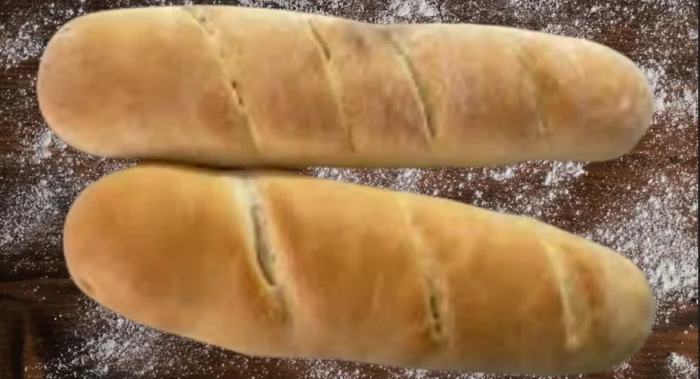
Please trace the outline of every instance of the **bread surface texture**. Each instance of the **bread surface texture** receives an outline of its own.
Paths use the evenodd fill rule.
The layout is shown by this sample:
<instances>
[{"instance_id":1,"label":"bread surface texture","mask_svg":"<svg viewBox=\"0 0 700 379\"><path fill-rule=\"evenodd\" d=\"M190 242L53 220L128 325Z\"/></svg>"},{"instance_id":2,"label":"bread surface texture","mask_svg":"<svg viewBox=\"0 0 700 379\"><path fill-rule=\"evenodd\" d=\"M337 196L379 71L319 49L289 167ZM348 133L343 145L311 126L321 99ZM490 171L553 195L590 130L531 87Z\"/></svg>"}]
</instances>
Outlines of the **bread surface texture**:
<instances>
[{"instance_id":1,"label":"bread surface texture","mask_svg":"<svg viewBox=\"0 0 700 379\"><path fill-rule=\"evenodd\" d=\"M530 218L495 212L438 198L307 177L289 173L237 173L151 164L123 170L104 177L85 189L70 208L65 225L64 248L69 270L79 288L102 305L137 322L172 333L253 356L325 358L437 370L548 375L602 371L614 367L635 353L648 337L654 316L654 298L645 276L631 261L606 248Z\"/></svg>"},{"instance_id":2,"label":"bread surface texture","mask_svg":"<svg viewBox=\"0 0 700 379\"><path fill-rule=\"evenodd\" d=\"M487 166L531 160L563 160L596 161L612 159L631 151L649 126L652 114L652 96L646 79L631 60L605 46L584 40L498 26L459 24L374 25L340 18L287 11L226 6L138 8L104 11L81 16L65 24L50 41L41 60L37 86L40 108L49 126L66 142L79 150L100 156L170 160L227 167L254 166Z\"/></svg>"}]
</instances>

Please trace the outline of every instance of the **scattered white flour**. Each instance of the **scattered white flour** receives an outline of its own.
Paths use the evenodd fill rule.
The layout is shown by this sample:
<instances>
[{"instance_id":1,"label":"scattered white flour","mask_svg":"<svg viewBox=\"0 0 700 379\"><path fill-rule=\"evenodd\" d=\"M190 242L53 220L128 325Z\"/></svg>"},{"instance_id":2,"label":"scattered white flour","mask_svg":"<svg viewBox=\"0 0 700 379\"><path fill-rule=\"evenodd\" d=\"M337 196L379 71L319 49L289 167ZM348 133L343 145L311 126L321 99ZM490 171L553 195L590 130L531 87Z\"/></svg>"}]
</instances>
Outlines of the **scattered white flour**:
<instances>
[{"instance_id":1,"label":"scattered white flour","mask_svg":"<svg viewBox=\"0 0 700 379\"><path fill-rule=\"evenodd\" d=\"M698 249L697 240L691 230L697 223L697 178L691 174L678 177L674 180L680 186L663 186L670 181L663 173L648 182L649 187L628 191L636 199L636 204L625 212L621 212L602 214L596 228L589 234L591 238L632 258L646 273L660 302L668 303L687 302L698 299L698 282L697 269Z\"/></svg>"},{"instance_id":2,"label":"scattered white flour","mask_svg":"<svg viewBox=\"0 0 700 379\"><path fill-rule=\"evenodd\" d=\"M697 299L697 159L693 130L697 130L698 88L687 84L689 80L697 81L697 64L689 62L683 73L672 70L678 56L685 51L696 51L698 34L695 18L697 4L687 0L641 0L627 6L601 1L578 2L507 0L494 7L490 1L397 0L379 1L351 0L241 0L240 5L284 9L336 15L378 23L449 22L493 23L508 20L514 26L591 39L620 47L609 29L636 30L632 35L619 37L635 47L629 54L648 77L654 93L656 113L650 137L640 149L643 156L654 157L660 152L674 152L677 163L624 160L610 171L599 172L594 164L567 162L528 162L494 168L452 169L362 169L312 168L307 173L320 177L456 199L490 209L528 215L585 236L617 250L633 259L648 274L661 308L658 324L671 323L679 303ZM51 34L59 25L90 10L91 1L75 0L70 7L61 2L35 2L17 9L11 21L0 26L0 78L6 75L24 83L22 89L0 87L0 119L12 122L22 143L11 156L0 156L0 165L19 169L21 186L7 187L7 178L0 177L0 260L8 259L21 269L23 254L51 254L34 250L37 235L55 252L60 251L60 227L64 213L79 190L99 176L132 164L85 156L67 147L36 120L35 77L17 72L17 66L35 64ZM183 375L216 376L227 367L235 367L247 378L265 377L260 361L176 338L125 320L81 297L79 314L74 317L74 345L43 365L47 379ZM482 374L448 374L429 371L392 369L379 366L316 360L267 360L264 367L284 369L308 379L445 379L487 379L495 377ZM672 379L697 379L697 362L675 353L669 357L668 368ZM122 7L141 5L191 5L190 1L147 0L143 1L115 0L109 6ZM634 375L634 363L626 362L611 372L616 379L626 379ZM195 363L214 357L224 367L209 367ZM588 209L600 210L596 219L579 220ZM187 372L178 371L183 362L192 362ZM618 186L614 183L638 183L634 186ZM580 224L596 226L581 231ZM228 1L212 1L216 4L232 4ZM687 143L671 145L676 139Z\"/></svg>"},{"instance_id":3,"label":"scattered white flour","mask_svg":"<svg viewBox=\"0 0 700 379\"><path fill-rule=\"evenodd\" d=\"M382 13L382 17L375 22L382 23L396 23L419 22L440 22L444 21L439 6L441 1L433 0L391 0L386 11Z\"/></svg>"},{"instance_id":4,"label":"scattered white flour","mask_svg":"<svg viewBox=\"0 0 700 379\"><path fill-rule=\"evenodd\" d=\"M496 376L479 373L456 373L438 372L426 370L412 369L390 368L385 366L362 364L351 362L340 362L324 360L306 359L298 359L294 360L283 360L284 365L291 368L296 372L301 373L305 379L376 379L380 378L385 379L497 379ZM538 379L548 379L543 376ZM568 379L565 377L561 377L557 379Z\"/></svg>"},{"instance_id":5,"label":"scattered white flour","mask_svg":"<svg viewBox=\"0 0 700 379\"><path fill-rule=\"evenodd\" d=\"M88 12L86 0L78 0L76 7L68 7L58 2L39 1L33 2L27 6L13 9L14 16L5 24L0 24L0 70L11 68L26 61L37 58L41 55L48 38L59 26L71 19ZM177 1L155 0L145 0L137 2L139 6L188 5L192 5L191 1L187 0ZM136 1L114 0L112 7L125 7L138 5ZM219 3L222 1L214 1L213 3Z\"/></svg>"},{"instance_id":6,"label":"scattered white flour","mask_svg":"<svg viewBox=\"0 0 700 379\"><path fill-rule=\"evenodd\" d=\"M15 14L7 24L0 25L0 46L0 69L12 67L25 61L40 56L44 48L45 40L41 36L45 36L48 30L55 28L69 19L84 12L83 5L85 0L81 0L81 5L77 9L62 7L53 2L37 3L17 9Z\"/></svg>"},{"instance_id":7,"label":"scattered white flour","mask_svg":"<svg viewBox=\"0 0 700 379\"><path fill-rule=\"evenodd\" d=\"M208 377L218 377L217 371L228 366L234 366L249 378L254 378L258 375L263 374L266 368L249 365L252 360L246 356L238 355L214 347L198 344L182 338L166 334L124 319L84 298L75 299L79 306L79 310L76 322L78 326L74 331L74 336L79 342L72 347L62 351L53 359L40 367L47 372L45 379L82 379L88 377L100 377L108 374L112 377L145 378L166 375L176 377L182 375L198 375ZM223 362L223 366L210 366L199 363L208 361ZM269 360L271 367L280 364L274 360Z\"/></svg>"},{"instance_id":8,"label":"scattered white flour","mask_svg":"<svg viewBox=\"0 0 700 379\"><path fill-rule=\"evenodd\" d=\"M630 362L628 361L619 365L613 369L613 377L616 379L625 379L629 377L629 374L633 373L632 372Z\"/></svg>"},{"instance_id":9,"label":"scattered white flour","mask_svg":"<svg viewBox=\"0 0 700 379\"><path fill-rule=\"evenodd\" d=\"M18 167L25 180L23 187L15 187L13 191L3 192L2 212L5 216L0 231L0 257L23 253L23 246L29 245L36 235L42 235L42 239L49 237L51 244L60 242L60 234L45 235L47 226L58 223L62 220L63 214L72 198L95 176L125 167L130 162L109 162L101 158L76 156L75 152L67 151L67 146L43 125L29 125L22 129L25 144L17 155L12 155L4 158L13 162L13 166ZM80 166L90 164L79 171Z\"/></svg>"},{"instance_id":10,"label":"scattered white flour","mask_svg":"<svg viewBox=\"0 0 700 379\"><path fill-rule=\"evenodd\" d=\"M693 127L693 123L681 122L685 118L690 118L697 126L698 104L698 89L683 89L681 92L669 90L673 88L683 87L683 83L679 80L675 80L668 77L665 72L664 63L669 63L665 61L650 60L640 66L648 79L654 95L655 120L662 118L666 121L670 120L673 125L680 128Z\"/></svg>"},{"instance_id":11,"label":"scattered white flour","mask_svg":"<svg viewBox=\"0 0 700 379\"><path fill-rule=\"evenodd\" d=\"M94 374L135 370L134 374L140 376L152 370L154 356L158 345L163 337L162 333L139 325L116 316L112 313L91 303L80 320L81 328L77 330L83 343L63 352L61 359L51 363L57 366L74 367L86 367L86 373Z\"/></svg>"},{"instance_id":12,"label":"scattered white flour","mask_svg":"<svg viewBox=\"0 0 700 379\"><path fill-rule=\"evenodd\" d=\"M676 353L671 353L668 359L669 363L669 370L671 374L671 379L698 379L698 364L687 357L680 355Z\"/></svg>"},{"instance_id":13,"label":"scattered white flour","mask_svg":"<svg viewBox=\"0 0 700 379\"><path fill-rule=\"evenodd\" d=\"M379 187L451 198L469 197L471 204L507 212L524 214L545 220L553 217L557 203L562 197L571 198L567 185L586 174L584 163L564 162L527 162L493 168L449 169L370 169L314 168L307 171L312 175L319 177L354 183L368 184ZM517 185L517 191L513 191L513 185Z\"/></svg>"}]
</instances>

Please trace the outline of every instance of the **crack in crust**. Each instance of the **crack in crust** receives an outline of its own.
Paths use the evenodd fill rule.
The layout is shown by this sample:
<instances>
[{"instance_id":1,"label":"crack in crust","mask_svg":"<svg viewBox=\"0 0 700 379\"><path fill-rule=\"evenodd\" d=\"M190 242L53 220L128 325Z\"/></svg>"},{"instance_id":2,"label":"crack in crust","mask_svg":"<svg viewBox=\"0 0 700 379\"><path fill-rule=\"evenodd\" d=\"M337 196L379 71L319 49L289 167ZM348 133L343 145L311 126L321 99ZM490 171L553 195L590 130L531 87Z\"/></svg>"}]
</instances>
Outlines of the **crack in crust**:
<instances>
[{"instance_id":1,"label":"crack in crust","mask_svg":"<svg viewBox=\"0 0 700 379\"><path fill-rule=\"evenodd\" d=\"M584 345L589 325L588 315L590 314L590 310L576 288L576 273L568 267L562 256L563 253L555 247L550 245L542 239L542 242L546 257L551 268L554 276L556 288L560 296L562 309L562 320L564 325L565 337L565 345L568 351L575 351Z\"/></svg>"},{"instance_id":2,"label":"crack in crust","mask_svg":"<svg viewBox=\"0 0 700 379\"><path fill-rule=\"evenodd\" d=\"M264 207L259 195L253 178L243 178L239 180L238 190L240 191L243 205L246 210L249 222L249 226L252 232L252 245L255 257L255 261L262 280L267 288L268 292L277 304L277 309L285 322L289 322L290 316L289 305L284 295L284 290L277 272L277 264L278 262L276 252L272 245L267 231L269 227L265 213Z\"/></svg>"},{"instance_id":3,"label":"crack in crust","mask_svg":"<svg viewBox=\"0 0 700 379\"><path fill-rule=\"evenodd\" d=\"M332 57L331 56L330 49L324 38L322 36L320 32L314 24L312 18L307 18L307 24L309 27L311 33L314 38L315 42L320 49L324 58L324 61L330 61Z\"/></svg>"},{"instance_id":4,"label":"crack in crust","mask_svg":"<svg viewBox=\"0 0 700 379\"><path fill-rule=\"evenodd\" d=\"M230 83L232 90L236 92L237 94L239 93L238 88L238 82L234 80L231 80ZM235 96L237 97L237 101L239 105L242 109L245 109L245 105L242 96Z\"/></svg>"},{"instance_id":5,"label":"crack in crust","mask_svg":"<svg viewBox=\"0 0 700 379\"><path fill-rule=\"evenodd\" d=\"M439 296L439 292L434 282L430 276L426 276L426 282L429 293L429 307L431 318L431 326L434 335L437 340L442 341L444 338L444 334L441 311L440 310L440 306L441 300Z\"/></svg>"},{"instance_id":6,"label":"crack in crust","mask_svg":"<svg viewBox=\"0 0 700 379\"><path fill-rule=\"evenodd\" d=\"M352 128L348 125L344 114L340 92L339 85L334 78L334 72L332 68L332 58L331 51L329 46L316 26L315 26L311 17L307 17L306 22L313 41L316 45L323 59L322 60L327 79L329 83L330 93L336 105L340 122L340 126L344 131L348 146L351 152L355 152L356 148L352 133Z\"/></svg>"},{"instance_id":7,"label":"crack in crust","mask_svg":"<svg viewBox=\"0 0 700 379\"><path fill-rule=\"evenodd\" d=\"M418 105L423 116L423 126L424 130L427 134L427 139L429 143L437 137L437 130L434 123L434 118L427 100L427 90L420 79L418 72L412 60L407 52L393 35L389 29L384 29L389 43L393 50L395 55L399 58L405 68L417 98Z\"/></svg>"},{"instance_id":8,"label":"crack in crust","mask_svg":"<svg viewBox=\"0 0 700 379\"><path fill-rule=\"evenodd\" d=\"M266 222L260 203L255 197L252 183L246 183L245 185L248 189L249 193L250 205L249 210L253 228L254 243L254 247L256 254L258 264L265 280L270 287L275 287L277 284L277 279L273 268L274 268L276 257L269 245L267 237L264 230Z\"/></svg>"},{"instance_id":9,"label":"crack in crust","mask_svg":"<svg viewBox=\"0 0 700 379\"><path fill-rule=\"evenodd\" d=\"M243 122L250 136L255 151L260 151L260 146L259 138L255 132L254 124L246 107L241 94L240 85L239 81L233 78L227 67L226 60L226 55L216 38L218 31L215 25L208 19L206 10L194 7L182 7L181 9L190 16L205 33L207 43L209 43L216 52L216 58L228 85L231 96L237 103L243 117ZM229 117L229 122L234 128L236 124L233 117Z\"/></svg>"},{"instance_id":10,"label":"crack in crust","mask_svg":"<svg viewBox=\"0 0 700 379\"><path fill-rule=\"evenodd\" d=\"M436 277L438 273L431 253L425 243L420 232L415 225L413 219L409 205L404 201L406 200L403 196L400 204L406 214L406 220L410 238L413 246L417 252L414 253L415 262L419 269L420 274L423 281L426 293L426 304L430 334L432 340L440 345L446 345L449 334L446 329L445 316L449 311L443 294L439 287Z\"/></svg>"},{"instance_id":11,"label":"crack in crust","mask_svg":"<svg viewBox=\"0 0 700 379\"><path fill-rule=\"evenodd\" d=\"M548 139L550 132L550 126L544 114L544 108L541 96L542 96L542 92L537 84L535 76L536 69L535 68L529 53L525 51L523 47L519 49L515 49L514 52L516 59L522 70L526 74L525 77L533 99L535 103L534 107L537 124L537 137L540 142L543 143Z\"/></svg>"}]
</instances>

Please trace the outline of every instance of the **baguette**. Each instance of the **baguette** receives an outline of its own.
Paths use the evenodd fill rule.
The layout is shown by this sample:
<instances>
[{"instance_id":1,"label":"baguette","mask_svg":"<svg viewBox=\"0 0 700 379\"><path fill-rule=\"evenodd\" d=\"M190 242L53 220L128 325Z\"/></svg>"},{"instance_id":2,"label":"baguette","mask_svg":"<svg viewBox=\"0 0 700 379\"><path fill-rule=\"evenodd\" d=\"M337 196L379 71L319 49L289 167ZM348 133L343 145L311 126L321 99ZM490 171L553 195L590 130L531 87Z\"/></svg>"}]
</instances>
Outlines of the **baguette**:
<instances>
[{"instance_id":1,"label":"baguette","mask_svg":"<svg viewBox=\"0 0 700 379\"><path fill-rule=\"evenodd\" d=\"M150 327L253 356L323 358L437 370L552 375L602 371L621 363L639 349L649 334L655 312L654 297L645 276L630 260L599 245L527 217L499 213L438 198L290 174L249 172L239 175L204 169L148 164L113 173L92 184L80 194L68 213L64 234L64 248L70 274L82 291L109 309Z\"/></svg>"},{"instance_id":2,"label":"baguette","mask_svg":"<svg viewBox=\"0 0 700 379\"><path fill-rule=\"evenodd\" d=\"M531 160L599 161L615 158L631 150L648 128L652 114L652 95L644 75L629 59L607 47L590 41L504 27L465 24L375 25L338 18L285 11L226 6L197 6L129 9L98 12L73 19L52 37L41 60L37 87L40 108L49 126L69 144L83 152L110 157L166 160L227 167L256 166L298 167L316 165L349 166L487 166Z\"/></svg>"}]
</instances>

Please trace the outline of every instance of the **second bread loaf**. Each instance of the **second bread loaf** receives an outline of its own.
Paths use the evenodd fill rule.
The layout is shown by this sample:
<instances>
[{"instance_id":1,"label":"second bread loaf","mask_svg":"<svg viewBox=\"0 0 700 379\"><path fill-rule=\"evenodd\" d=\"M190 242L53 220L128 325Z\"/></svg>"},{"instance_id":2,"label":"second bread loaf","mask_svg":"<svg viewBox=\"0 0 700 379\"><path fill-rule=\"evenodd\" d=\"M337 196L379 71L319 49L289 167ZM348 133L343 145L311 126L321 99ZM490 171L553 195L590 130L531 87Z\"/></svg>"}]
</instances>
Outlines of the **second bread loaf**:
<instances>
[{"instance_id":1,"label":"second bread loaf","mask_svg":"<svg viewBox=\"0 0 700 379\"><path fill-rule=\"evenodd\" d=\"M647 338L654 316L654 299L644 275L630 260L594 243L526 217L501 214L441 199L295 175L272 174L236 176L210 171L176 167L142 166L111 174L88 187L76 200L67 217L64 236L65 253L71 275L82 290L103 305L131 319L159 329L243 353L258 356L328 358L417 368L547 375L583 373L610 369L636 352Z\"/></svg>"},{"instance_id":2,"label":"second bread loaf","mask_svg":"<svg viewBox=\"0 0 700 379\"><path fill-rule=\"evenodd\" d=\"M650 124L652 109L651 93L643 74L629 59L607 47L589 41L503 27L464 24L374 25L338 18L283 11L221 6L217 7L168 7L106 11L82 16L66 24L51 40L41 60L38 82L39 107L51 128L69 144L88 153L114 157L154 158L224 166L297 166L320 165L357 166L481 166L532 160L607 160L630 152Z\"/></svg>"}]
</instances>

